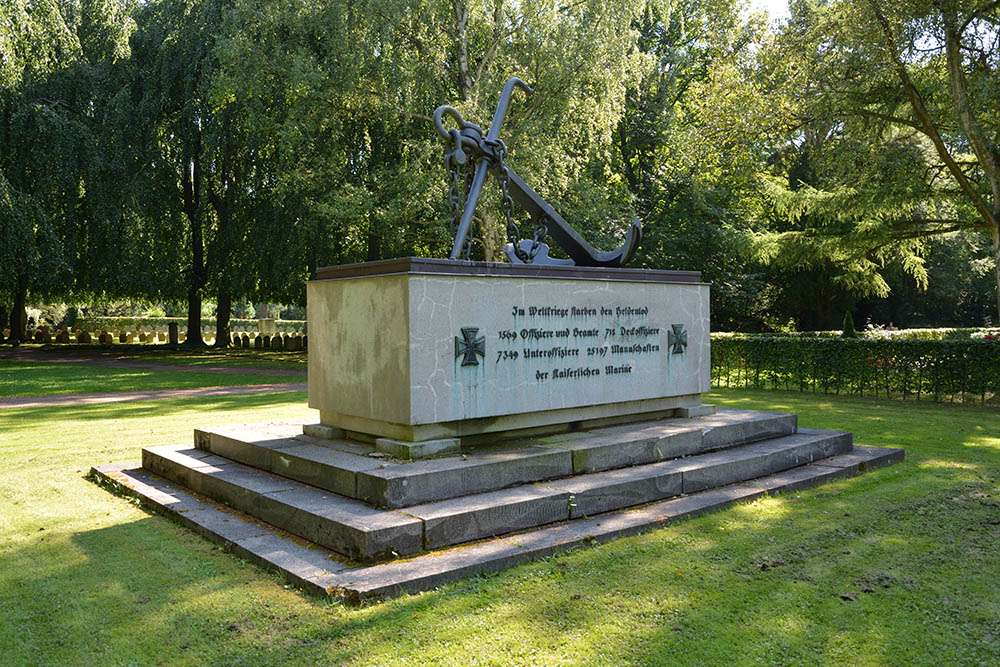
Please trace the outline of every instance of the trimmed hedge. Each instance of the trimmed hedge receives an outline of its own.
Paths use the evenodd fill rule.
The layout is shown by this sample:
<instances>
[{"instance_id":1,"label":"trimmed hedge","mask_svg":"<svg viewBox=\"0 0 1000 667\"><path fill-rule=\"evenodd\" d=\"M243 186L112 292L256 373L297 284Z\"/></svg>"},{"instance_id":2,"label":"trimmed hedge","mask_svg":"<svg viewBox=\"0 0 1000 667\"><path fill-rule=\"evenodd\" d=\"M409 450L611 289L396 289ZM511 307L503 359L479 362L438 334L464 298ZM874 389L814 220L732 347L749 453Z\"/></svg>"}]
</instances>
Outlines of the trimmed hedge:
<instances>
[{"instance_id":1,"label":"trimmed hedge","mask_svg":"<svg viewBox=\"0 0 1000 667\"><path fill-rule=\"evenodd\" d=\"M857 330L858 337L868 339L932 340L967 340L988 335L1000 336L1000 328L934 328L892 329L874 328L870 329ZM713 340L717 338L830 338L842 337L842 331L834 331L801 331L770 333L716 332L712 334Z\"/></svg>"},{"instance_id":2,"label":"trimmed hedge","mask_svg":"<svg viewBox=\"0 0 1000 667\"><path fill-rule=\"evenodd\" d=\"M1000 340L969 339L965 340L939 340L804 338L769 336L712 336L712 382L714 386L769 388L830 393L841 393L920 400L1000 402Z\"/></svg>"},{"instance_id":3,"label":"trimmed hedge","mask_svg":"<svg viewBox=\"0 0 1000 667\"><path fill-rule=\"evenodd\" d=\"M78 317L73 326L85 330L111 330L118 331L125 330L130 331L149 330L165 328L171 323L176 322L182 331L187 327L187 318L180 317ZM306 327L306 320L275 320L276 330L281 333L303 333ZM259 324L258 319L245 319L231 318L230 323L230 331L257 331ZM202 318L200 328L214 331L216 326L216 318Z\"/></svg>"}]
</instances>

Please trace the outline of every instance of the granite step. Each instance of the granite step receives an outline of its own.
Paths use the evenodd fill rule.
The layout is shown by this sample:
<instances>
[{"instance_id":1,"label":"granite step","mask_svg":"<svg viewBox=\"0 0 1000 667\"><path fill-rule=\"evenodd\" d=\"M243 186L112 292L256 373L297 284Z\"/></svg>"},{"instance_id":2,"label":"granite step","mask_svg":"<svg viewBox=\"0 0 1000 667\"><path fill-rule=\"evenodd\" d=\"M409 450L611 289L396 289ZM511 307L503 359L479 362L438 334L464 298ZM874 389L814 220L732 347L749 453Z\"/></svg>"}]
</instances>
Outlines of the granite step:
<instances>
[{"instance_id":1,"label":"granite step","mask_svg":"<svg viewBox=\"0 0 1000 667\"><path fill-rule=\"evenodd\" d=\"M770 494L796 491L860 474L904 460L904 450L856 446L850 452L745 482L655 502L640 507L611 512L587 519L558 523L483 541L461 548L438 551L385 563L357 566L316 545L302 545L300 540L231 513L141 469L140 462L95 466L92 470L93 478L188 526L224 548L271 571L276 571L291 583L315 595L328 596L354 604L429 590L451 581L479 573L493 572L519 563L653 529L684 519Z\"/></svg>"},{"instance_id":2,"label":"granite step","mask_svg":"<svg viewBox=\"0 0 1000 667\"><path fill-rule=\"evenodd\" d=\"M274 474L258 470L205 451L180 446L147 448L143 452L143 467L170 480L356 560L370 562L516 531L574 518L588 516L767 475L852 450L850 433L802 430L795 434L679 459L571 477L410 506L402 510L381 509Z\"/></svg>"},{"instance_id":3,"label":"granite step","mask_svg":"<svg viewBox=\"0 0 1000 667\"><path fill-rule=\"evenodd\" d=\"M851 452L853 445L851 433L802 429L795 434L689 457L613 470L579 475L409 507L399 510L424 521L424 548L434 549L569 519L581 518L752 479L794 468L828 457Z\"/></svg>"},{"instance_id":4,"label":"granite step","mask_svg":"<svg viewBox=\"0 0 1000 667\"><path fill-rule=\"evenodd\" d=\"M217 455L375 505L395 509L571 475L621 468L697 454L794 433L797 427L795 415L739 410L721 410L715 415L629 424L508 443L499 448L478 448L461 455L409 462L384 461L370 457L374 447L348 440L327 440L299 435L290 438L287 426L259 425L196 430L196 446Z\"/></svg>"},{"instance_id":5,"label":"granite step","mask_svg":"<svg viewBox=\"0 0 1000 667\"><path fill-rule=\"evenodd\" d=\"M232 461L205 451L180 445L145 448L141 459L143 468L198 493L231 506L260 520L356 560L370 562L422 550L423 524L421 520L401 513L377 509L359 501Z\"/></svg>"}]
</instances>

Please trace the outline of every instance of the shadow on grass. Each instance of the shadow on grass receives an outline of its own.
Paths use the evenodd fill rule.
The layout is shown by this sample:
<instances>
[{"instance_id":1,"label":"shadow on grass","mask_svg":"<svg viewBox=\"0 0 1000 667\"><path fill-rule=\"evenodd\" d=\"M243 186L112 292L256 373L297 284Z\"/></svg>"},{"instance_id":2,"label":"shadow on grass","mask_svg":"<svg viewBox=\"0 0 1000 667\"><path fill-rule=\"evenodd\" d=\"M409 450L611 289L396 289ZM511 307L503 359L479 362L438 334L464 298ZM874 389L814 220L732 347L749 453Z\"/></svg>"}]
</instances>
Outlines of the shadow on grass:
<instances>
[{"instance_id":1,"label":"shadow on grass","mask_svg":"<svg viewBox=\"0 0 1000 667\"><path fill-rule=\"evenodd\" d=\"M869 445L892 430L895 443L908 449L906 462L812 490L762 500L643 534L461 582L441 590L354 610L289 594L255 568L246 568L185 529L153 517L40 542L35 536L0 550L0 607L15 643L10 659L74 662L97 656L117 662L198 660L230 663L343 662L504 662L535 665L549 662L659 664L807 663L987 663L995 661L1000 599L994 576L1000 569L1000 446L990 423L974 423L963 414L907 415L900 409L879 416L877 404L861 410L836 400L833 415L824 406L794 405L804 427L828 420L855 431ZM188 404L199 410L251 407L250 400L273 400L274 396L223 398ZM102 418L143 417L135 405L102 406ZM188 406L172 406L180 415Z\"/></svg>"},{"instance_id":2,"label":"shadow on grass","mask_svg":"<svg viewBox=\"0 0 1000 667\"><path fill-rule=\"evenodd\" d=\"M255 596L278 587L255 568L243 569L234 557L218 555L199 537L153 518L72 536L72 550L84 557L65 558L27 546L12 558L0 556L0 572L29 563L60 563L56 568L42 567L22 584L23 591L102 590L84 606L40 618L45 629L52 624L135 642L136 659L156 655L156 647L188 648L232 662L259 662L266 648L266 663L357 660L359 648L371 663L421 656L422 661L454 661L454 651L520 660L547 655L648 664L718 664L735 662L810 662L840 656L855 662L912 662L934 656L957 660L989 658L990 644L980 641L995 621L989 610L998 602L991 572L1000 564L1000 530L984 479L925 474L924 466L905 464L809 491L771 498L598 547L585 548L494 575L478 577L435 591L353 610L303 597L260 608ZM55 659L72 660L74 648L54 643Z\"/></svg>"}]
</instances>

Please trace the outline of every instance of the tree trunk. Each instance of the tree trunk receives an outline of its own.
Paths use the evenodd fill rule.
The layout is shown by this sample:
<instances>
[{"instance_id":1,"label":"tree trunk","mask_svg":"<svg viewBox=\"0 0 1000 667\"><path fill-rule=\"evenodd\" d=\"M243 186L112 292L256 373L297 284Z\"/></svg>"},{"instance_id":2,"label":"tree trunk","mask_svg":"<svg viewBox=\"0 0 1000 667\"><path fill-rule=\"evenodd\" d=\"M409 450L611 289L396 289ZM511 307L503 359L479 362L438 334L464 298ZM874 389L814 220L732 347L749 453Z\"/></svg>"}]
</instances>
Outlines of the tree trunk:
<instances>
[{"instance_id":1,"label":"tree trunk","mask_svg":"<svg viewBox=\"0 0 1000 667\"><path fill-rule=\"evenodd\" d=\"M366 261L370 262L381 259L381 240L378 231L378 227L373 216L370 222L370 225L366 240L367 249L366 254Z\"/></svg>"},{"instance_id":2,"label":"tree trunk","mask_svg":"<svg viewBox=\"0 0 1000 667\"><path fill-rule=\"evenodd\" d=\"M182 345L189 347L203 346L203 342L201 334L201 319L202 297L201 288L195 284L189 285L188 300L188 312L186 338Z\"/></svg>"},{"instance_id":3,"label":"tree trunk","mask_svg":"<svg viewBox=\"0 0 1000 667\"><path fill-rule=\"evenodd\" d=\"M27 335L26 331L27 325L26 303L27 293L27 286L19 286L15 288L14 301L10 316L10 332L9 342L16 346L27 339Z\"/></svg>"},{"instance_id":4,"label":"tree trunk","mask_svg":"<svg viewBox=\"0 0 1000 667\"><path fill-rule=\"evenodd\" d=\"M994 326L1000 326L1000 226L995 226L991 229L995 266L995 281L998 318Z\"/></svg>"},{"instance_id":5,"label":"tree trunk","mask_svg":"<svg viewBox=\"0 0 1000 667\"><path fill-rule=\"evenodd\" d=\"M218 296L216 320L216 331L215 348L228 348L231 342L230 324L232 309L232 294L228 291L220 290Z\"/></svg>"},{"instance_id":6,"label":"tree trunk","mask_svg":"<svg viewBox=\"0 0 1000 667\"><path fill-rule=\"evenodd\" d=\"M201 183L200 164L198 158L194 156L185 166L182 182L184 210L191 230L191 241L192 259L189 280L187 333L184 347L202 347L204 344L201 333L201 321L202 289L206 283L205 275L204 246L201 209ZM197 149L200 151L200 140Z\"/></svg>"},{"instance_id":7,"label":"tree trunk","mask_svg":"<svg viewBox=\"0 0 1000 667\"><path fill-rule=\"evenodd\" d=\"M468 101L474 82L472 76L469 60L468 35L468 26L469 12L464 0L452 0L453 14L453 37L455 41L456 54L458 63L458 86L460 98L464 101Z\"/></svg>"}]
</instances>

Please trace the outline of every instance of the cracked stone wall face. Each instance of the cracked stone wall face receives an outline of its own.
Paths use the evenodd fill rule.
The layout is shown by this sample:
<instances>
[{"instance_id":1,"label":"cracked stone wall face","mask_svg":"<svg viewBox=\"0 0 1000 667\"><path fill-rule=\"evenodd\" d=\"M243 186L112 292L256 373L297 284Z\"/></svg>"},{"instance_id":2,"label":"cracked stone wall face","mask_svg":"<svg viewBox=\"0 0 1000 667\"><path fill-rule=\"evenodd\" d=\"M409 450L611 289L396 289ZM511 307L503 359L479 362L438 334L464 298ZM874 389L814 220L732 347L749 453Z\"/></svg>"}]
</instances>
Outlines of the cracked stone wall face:
<instances>
[{"instance_id":1,"label":"cracked stone wall face","mask_svg":"<svg viewBox=\"0 0 1000 667\"><path fill-rule=\"evenodd\" d=\"M707 285L540 279L411 276L410 283L410 386L412 423L420 424L703 393L709 389L709 310ZM470 338L464 331L477 330Z\"/></svg>"},{"instance_id":2,"label":"cracked stone wall face","mask_svg":"<svg viewBox=\"0 0 1000 667\"><path fill-rule=\"evenodd\" d=\"M316 325L315 334L310 327L308 365L309 407L403 424L409 423L410 398L407 275L394 275L328 281L313 281L307 284L307 319Z\"/></svg>"},{"instance_id":3,"label":"cracked stone wall face","mask_svg":"<svg viewBox=\"0 0 1000 667\"><path fill-rule=\"evenodd\" d=\"M640 400L695 395L709 390L709 285L457 276L396 275L310 282L307 290L310 325L309 404L313 408L380 421L417 425Z\"/></svg>"}]
</instances>

